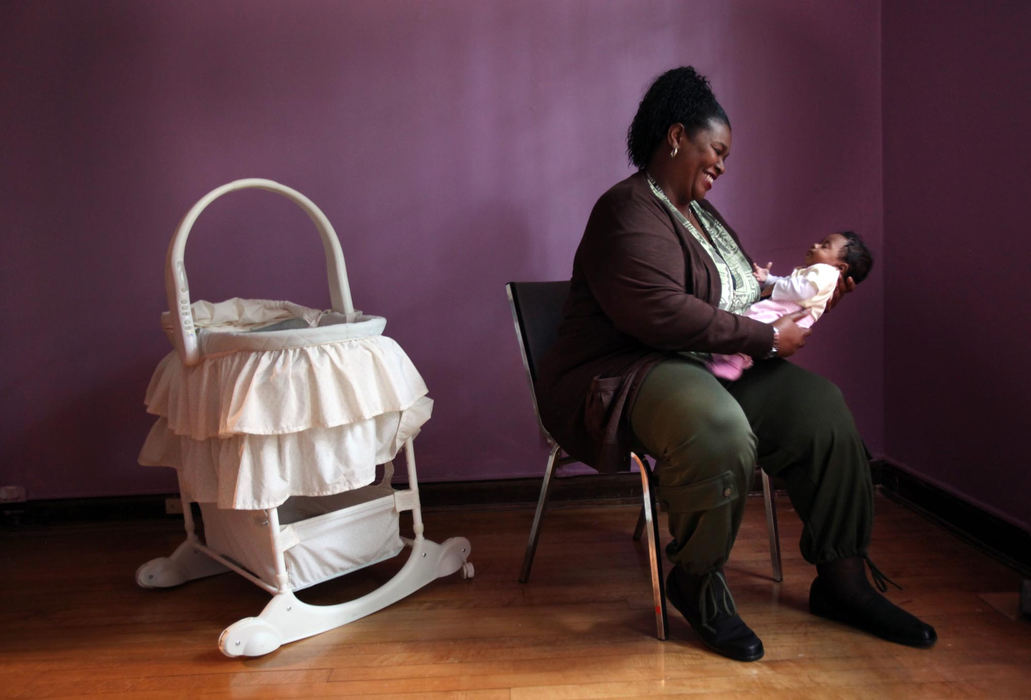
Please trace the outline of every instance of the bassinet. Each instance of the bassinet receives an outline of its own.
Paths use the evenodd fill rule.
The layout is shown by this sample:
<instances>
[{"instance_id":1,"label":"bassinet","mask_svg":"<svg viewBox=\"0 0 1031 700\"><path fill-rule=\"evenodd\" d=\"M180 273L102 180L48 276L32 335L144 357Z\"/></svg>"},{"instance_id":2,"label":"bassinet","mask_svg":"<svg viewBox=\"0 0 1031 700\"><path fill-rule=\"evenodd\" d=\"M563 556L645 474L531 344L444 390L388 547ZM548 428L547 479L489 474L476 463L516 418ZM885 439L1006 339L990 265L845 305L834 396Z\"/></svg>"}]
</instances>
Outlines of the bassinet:
<instances>
[{"instance_id":1,"label":"bassinet","mask_svg":"<svg viewBox=\"0 0 1031 700\"><path fill-rule=\"evenodd\" d=\"M218 648L228 656L267 654L285 643L330 630L381 609L438 578L460 570L464 578L473 576L469 541L454 537L440 544L424 539L413 443L432 406L424 381L398 343L381 334L387 321L353 309L342 252L334 230L322 212L301 193L268 179L242 179L223 185L196 202L179 225L168 248L165 277L169 308L162 323L175 348L159 364L146 391L147 410L158 417L140 452L140 464L176 468L187 538L170 556L151 560L137 569L136 580L141 587L168 587L231 569L274 595L260 614L237 621L222 632ZM308 214L322 237L333 309L324 312L283 301L231 299L220 303L191 302L184 263L185 243L200 212L222 195L249 187L284 195ZM398 555L406 544L413 550L399 572L379 589L354 600L325 607L298 601L293 592ZM393 459L403 448L408 475L407 488L392 487ZM411 510L414 539L400 537L399 513ZM190 504L199 503L204 527L203 541L194 525ZM374 484L377 465L382 465L382 478Z\"/></svg>"}]
</instances>

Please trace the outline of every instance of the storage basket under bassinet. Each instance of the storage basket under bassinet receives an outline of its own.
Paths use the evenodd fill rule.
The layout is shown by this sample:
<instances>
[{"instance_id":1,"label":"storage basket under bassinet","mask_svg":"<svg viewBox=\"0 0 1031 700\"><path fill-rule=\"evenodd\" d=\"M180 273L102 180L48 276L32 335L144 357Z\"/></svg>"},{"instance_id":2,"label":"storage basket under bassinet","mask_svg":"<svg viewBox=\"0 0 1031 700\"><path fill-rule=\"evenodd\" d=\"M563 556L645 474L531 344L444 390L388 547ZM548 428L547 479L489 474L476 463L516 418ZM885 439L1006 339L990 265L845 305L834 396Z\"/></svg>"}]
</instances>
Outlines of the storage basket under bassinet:
<instances>
[{"instance_id":1,"label":"storage basket under bassinet","mask_svg":"<svg viewBox=\"0 0 1031 700\"><path fill-rule=\"evenodd\" d=\"M219 648L229 656L265 654L285 643L337 627L393 603L436 578L458 571L472 577L468 540L456 537L439 544L424 539L412 442L433 406L423 380L399 345L382 334L386 320L354 310L339 242L325 215L301 193L269 180L237 180L210 192L187 213L173 237L166 262L166 288L170 310L163 315L163 327L176 348L159 363L147 391L147 410L158 417L140 453L140 464L170 466L177 470L188 539L170 556L149 561L137 570L137 582L143 587L163 587L232 569L275 595L258 617L241 619L221 634ZM183 260L186 239L200 212L219 196L243 188L258 188L286 196L309 215L323 239L333 309L321 311L282 301L231 299L220 303L191 302ZM414 550L398 574L381 588L356 600L329 606L312 606L297 601L292 592L398 555L406 543ZM394 456L404 449L409 487L397 491L391 484ZM399 512L412 510L415 538L410 540L399 537ZM193 526L190 502L199 502L204 522L203 542ZM374 483L378 464L383 465L381 481Z\"/></svg>"}]
</instances>

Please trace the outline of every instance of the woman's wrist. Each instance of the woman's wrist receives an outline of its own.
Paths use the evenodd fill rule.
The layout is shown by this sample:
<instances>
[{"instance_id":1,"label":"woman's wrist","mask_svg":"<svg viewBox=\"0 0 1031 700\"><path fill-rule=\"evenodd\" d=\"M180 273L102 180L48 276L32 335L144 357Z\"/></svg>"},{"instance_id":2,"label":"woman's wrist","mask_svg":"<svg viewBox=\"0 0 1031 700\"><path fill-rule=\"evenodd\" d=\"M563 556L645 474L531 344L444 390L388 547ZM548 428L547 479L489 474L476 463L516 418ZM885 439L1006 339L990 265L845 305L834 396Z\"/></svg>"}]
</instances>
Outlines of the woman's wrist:
<instances>
[{"instance_id":1,"label":"woman's wrist","mask_svg":"<svg viewBox=\"0 0 1031 700\"><path fill-rule=\"evenodd\" d=\"M771 326L773 331L773 335L772 346L767 356L769 358L777 356L779 351L779 329L775 326Z\"/></svg>"}]
</instances>

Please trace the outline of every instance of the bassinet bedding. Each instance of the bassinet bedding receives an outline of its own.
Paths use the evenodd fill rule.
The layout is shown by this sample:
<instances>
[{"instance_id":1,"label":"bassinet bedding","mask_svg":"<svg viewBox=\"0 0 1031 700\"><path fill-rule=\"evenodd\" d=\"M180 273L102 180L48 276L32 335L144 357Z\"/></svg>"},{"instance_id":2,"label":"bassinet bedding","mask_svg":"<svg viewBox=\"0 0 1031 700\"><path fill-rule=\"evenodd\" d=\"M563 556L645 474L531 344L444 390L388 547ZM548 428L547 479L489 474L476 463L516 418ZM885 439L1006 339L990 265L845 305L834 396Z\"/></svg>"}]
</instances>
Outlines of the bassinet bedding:
<instances>
[{"instance_id":1,"label":"bassinet bedding","mask_svg":"<svg viewBox=\"0 0 1031 700\"><path fill-rule=\"evenodd\" d=\"M201 363L186 367L174 350L159 363L146 392L147 412L159 416L140 451L139 462L149 466L170 466L178 469L192 500L216 503L219 507L252 510L278 506L289 497L326 495L367 485L375 478L375 467L393 458L407 438L414 437L429 418L432 408L423 379L397 342L378 334L386 320L355 314L349 323L342 316L285 302L234 299L216 304L200 301L193 304L201 348L221 344L222 352L204 353ZM304 328L262 332L238 332L232 319L238 319L240 329L259 328L293 319L304 320Z\"/></svg>"}]
</instances>

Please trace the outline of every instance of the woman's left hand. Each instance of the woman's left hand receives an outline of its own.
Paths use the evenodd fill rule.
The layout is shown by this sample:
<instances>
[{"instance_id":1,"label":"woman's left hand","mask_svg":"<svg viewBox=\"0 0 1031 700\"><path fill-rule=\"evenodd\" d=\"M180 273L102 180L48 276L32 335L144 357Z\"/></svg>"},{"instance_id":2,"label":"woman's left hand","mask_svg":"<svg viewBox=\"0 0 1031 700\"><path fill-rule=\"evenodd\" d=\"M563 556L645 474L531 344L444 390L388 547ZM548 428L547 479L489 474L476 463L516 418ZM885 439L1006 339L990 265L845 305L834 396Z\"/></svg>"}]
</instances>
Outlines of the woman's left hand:
<instances>
[{"instance_id":1,"label":"woman's left hand","mask_svg":"<svg viewBox=\"0 0 1031 700\"><path fill-rule=\"evenodd\" d=\"M780 317L772 324L776 332L775 341L776 354L780 357L785 358L793 354L805 344L806 337L810 334L812 330L796 325L800 320L809 314L809 310L803 309Z\"/></svg>"}]
</instances>

